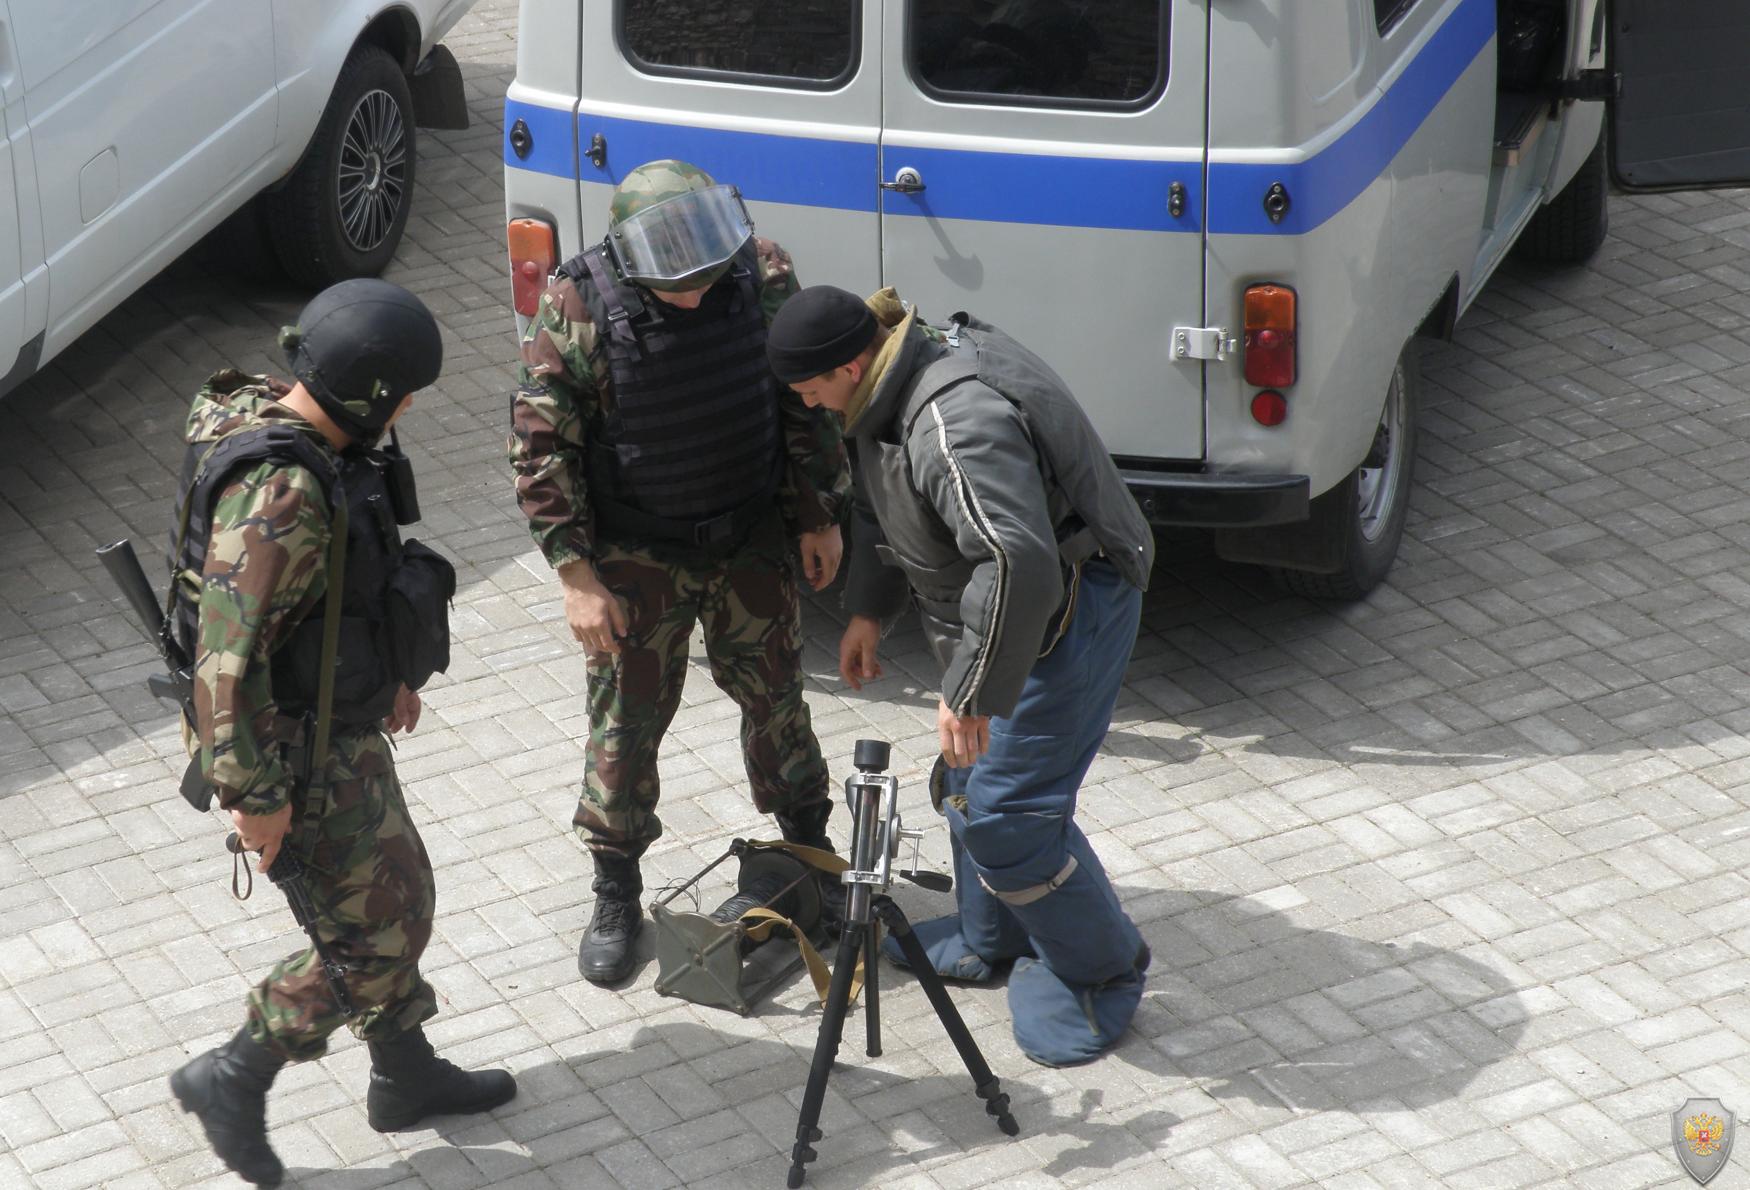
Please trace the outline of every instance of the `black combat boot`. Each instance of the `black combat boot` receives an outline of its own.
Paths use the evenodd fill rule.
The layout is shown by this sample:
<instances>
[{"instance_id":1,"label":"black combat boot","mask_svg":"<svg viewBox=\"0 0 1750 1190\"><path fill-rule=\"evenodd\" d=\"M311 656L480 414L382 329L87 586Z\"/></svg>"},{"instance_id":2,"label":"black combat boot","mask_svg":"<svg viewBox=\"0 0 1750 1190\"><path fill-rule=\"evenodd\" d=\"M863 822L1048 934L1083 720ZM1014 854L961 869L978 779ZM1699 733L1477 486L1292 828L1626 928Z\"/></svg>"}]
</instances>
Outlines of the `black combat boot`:
<instances>
[{"instance_id":1,"label":"black combat boot","mask_svg":"<svg viewBox=\"0 0 1750 1190\"><path fill-rule=\"evenodd\" d=\"M791 814L777 813L774 817L786 842L834 853L836 849L824 828L834 808L831 800L824 800L799 807ZM832 873L818 872L817 879L821 894L823 912L828 924L835 932L844 919L846 908L846 886Z\"/></svg>"},{"instance_id":2,"label":"black combat boot","mask_svg":"<svg viewBox=\"0 0 1750 1190\"><path fill-rule=\"evenodd\" d=\"M585 979L598 984L614 984L625 980L631 973L634 963L633 947L643 922L639 898L643 890L637 860L598 856L594 859L596 874L593 885L596 896L595 910L580 949L580 967Z\"/></svg>"},{"instance_id":3,"label":"black combat boot","mask_svg":"<svg viewBox=\"0 0 1750 1190\"><path fill-rule=\"evenodd\" d=\"M416 1027L393 1037L368 1042L372 1063L367 1096L367 1119L372 1128L382 1133L412 1128L428 1116L478 1113L509 1102L518 1090L513 1076L503 1070L465 1071L437 1056L421 1028Z\"/></svg>"},{"instance_id":4,"label":"black combat boot","mask_svg":"<svg viewBox=\"0 0 1750 1190\"><path fill-rule=\"evenodd\" d=\"M224 1045L198 1056L170 1075L170 1087L183 1110L197 1114L210 1145L227 1166L245 1180L259 1186L278 1186L284 1175L283 1166L266 1139L265 1096L285 1061L253 1040L246 1027Z\"/></svg>"}]
</instances>

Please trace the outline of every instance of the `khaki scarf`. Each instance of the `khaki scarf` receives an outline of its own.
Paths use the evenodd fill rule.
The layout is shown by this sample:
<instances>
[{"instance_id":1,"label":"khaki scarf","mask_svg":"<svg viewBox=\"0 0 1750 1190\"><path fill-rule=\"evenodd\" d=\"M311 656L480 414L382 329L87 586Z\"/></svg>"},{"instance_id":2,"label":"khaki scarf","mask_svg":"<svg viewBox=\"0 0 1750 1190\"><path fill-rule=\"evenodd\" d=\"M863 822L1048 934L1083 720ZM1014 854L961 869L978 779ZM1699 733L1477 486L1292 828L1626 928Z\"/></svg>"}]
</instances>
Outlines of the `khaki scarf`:
<instances>
[{"instance_id":1,"label":"khaki scarf","mask_svg":"<svg viewBox=\"0 0 1750 1190\"><path fill-rule=\"evenodd\" d=\"M880 325L887 327L891 333L874 358L844 411L844 426L847 433L853 430L881 379L899 352L901 346L918 317L915 307L907 310L893 287L886 287L865 300Z\"/></svg>"}]
</instances>

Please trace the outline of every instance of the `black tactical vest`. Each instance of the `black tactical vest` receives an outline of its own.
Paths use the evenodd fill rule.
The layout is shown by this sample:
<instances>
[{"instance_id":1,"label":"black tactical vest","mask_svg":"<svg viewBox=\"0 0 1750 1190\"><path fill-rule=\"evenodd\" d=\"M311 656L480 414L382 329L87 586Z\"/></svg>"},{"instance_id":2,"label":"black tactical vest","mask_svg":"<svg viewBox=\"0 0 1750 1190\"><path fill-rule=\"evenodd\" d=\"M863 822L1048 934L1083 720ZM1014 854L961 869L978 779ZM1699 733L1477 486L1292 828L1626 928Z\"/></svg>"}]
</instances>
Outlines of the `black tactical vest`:
<instances>
[{"instance_id":1,"label":"black tactical vest","mask_svg":"<svg viewBox=\"0 0 1750 1190\"><path fill-rule=\"evenodd\" d=\"M382 720L392 709L399 683L388 651L386 625L389 587L402 547L377 453L356 448L336 457L307 434L288 426L268 424L241 428L216 441L190 444L183 466L177 509L187 508L187 529L177 554L178 529L172 529L172 629L190 657L195 657L199 602L188 597L187 575L197 583L203 570L216 498L241 470L267 461L301 465L317 478L329 503L344 498L349 513L339 640L333 692L333 720L340 726L367 726ZM320 603L277 648L271 659L272 689L280 714L297 717L314 711L317 702L324 613Z\"/></svg>"},{"instance_id":2,"label":"black tactical vest","mask_svg":"<svg viewBox=\"0 0 1750 1190\"><path fill-rule=\"evenodd\" d=\"M590 458L590 492L612 533L612 506L617 503L679 525L705 521L766 500L774 493L781 458L777 384L765 355L766 329L757 291L757 252L751 240L733 261L730 274L712 287L696 310L680 310L658 300L644 301L633 286L617 284L599 246L566 263L563 270L573 279L603 338L613 393L605 424L608 442ZM612 293L604 293L598 278L612 285Z\"/></svg>"}]
</instances>

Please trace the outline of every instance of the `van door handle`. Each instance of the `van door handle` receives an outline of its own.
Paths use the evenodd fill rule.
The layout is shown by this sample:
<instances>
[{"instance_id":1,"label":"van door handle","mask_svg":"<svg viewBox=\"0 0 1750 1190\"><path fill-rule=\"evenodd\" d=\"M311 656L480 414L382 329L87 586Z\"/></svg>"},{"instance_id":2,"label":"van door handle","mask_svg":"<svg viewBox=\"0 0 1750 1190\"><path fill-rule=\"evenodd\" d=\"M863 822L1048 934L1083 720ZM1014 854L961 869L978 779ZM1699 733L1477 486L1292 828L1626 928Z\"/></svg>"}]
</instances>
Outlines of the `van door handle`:
<instances>
[{"instance_id":1,"label":"van door handle","mask_svg":"<svg viewBox=\"0 0 1750 1190\"><path fill-rule=\"evenodd\" d=\"M894 180L879 183L880 190L906 194L918 193L925 190L925 184L920 174L915 168L907 166L900 169L896 172Z\"/></svg>"}]
</instances>

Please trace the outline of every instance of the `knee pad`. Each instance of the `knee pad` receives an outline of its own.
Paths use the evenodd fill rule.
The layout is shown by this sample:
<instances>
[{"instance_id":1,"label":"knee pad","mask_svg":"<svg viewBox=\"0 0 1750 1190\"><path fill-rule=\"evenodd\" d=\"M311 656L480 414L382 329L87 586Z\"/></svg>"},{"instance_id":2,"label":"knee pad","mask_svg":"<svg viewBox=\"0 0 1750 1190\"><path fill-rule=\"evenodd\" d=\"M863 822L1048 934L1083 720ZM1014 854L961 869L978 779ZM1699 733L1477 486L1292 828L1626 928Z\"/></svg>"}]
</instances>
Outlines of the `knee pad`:
<instances>
[{"instance_id":1,"label":"knee pad","mask_svg":"<svg viewBox=\"0 0 1750 1190\"><path fill-rule=\"evenodd\" d=\"M1124 912L1098 859L1082 832L1072 827L1067 833L1062 861L1043 881L1017 889L994 889L979 875L991 897L1022 926L1038 958L1069 984L1096 984L1115 978L1132 968L1143 943L1140 933Z\"/></svg>"}]
</instances>

